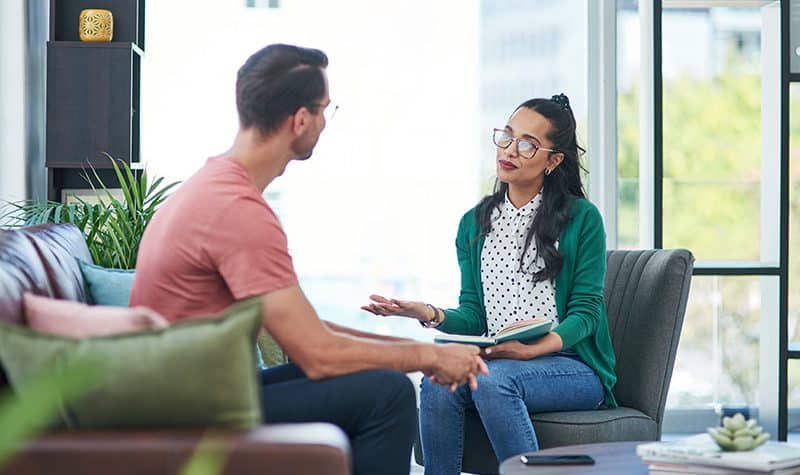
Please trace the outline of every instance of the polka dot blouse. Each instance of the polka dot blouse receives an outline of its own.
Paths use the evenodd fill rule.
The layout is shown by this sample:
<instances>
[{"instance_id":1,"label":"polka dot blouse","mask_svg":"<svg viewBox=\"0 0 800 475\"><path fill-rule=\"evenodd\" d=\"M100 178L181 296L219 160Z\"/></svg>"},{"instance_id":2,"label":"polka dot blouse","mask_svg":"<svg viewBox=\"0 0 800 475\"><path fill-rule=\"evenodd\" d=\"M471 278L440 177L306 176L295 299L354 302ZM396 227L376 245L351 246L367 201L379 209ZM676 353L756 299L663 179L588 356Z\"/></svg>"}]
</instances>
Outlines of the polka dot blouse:
<instances>
[{"instance_id":1,"label":"polka dot blouse","mask_svg":"<svg viewBox=\"0 0 800 475\"><path fill-rule=\"evenodd\" d=\"M544 260L537 252L535 238L532 239L528 249L524 251L525 237L541 204L542 196L541 191L529 203L518 209L511 203L507 195L502 204L492 212L492 230L486 237L481 254L481 277L487 321L488 335L492 336L506 325L517 321L539 317L552 318L557 325L554 283L549 280L533 283L533 274L544 268ZM524 270L520 270L520 259Z\"/></svg>"}]
</instances>

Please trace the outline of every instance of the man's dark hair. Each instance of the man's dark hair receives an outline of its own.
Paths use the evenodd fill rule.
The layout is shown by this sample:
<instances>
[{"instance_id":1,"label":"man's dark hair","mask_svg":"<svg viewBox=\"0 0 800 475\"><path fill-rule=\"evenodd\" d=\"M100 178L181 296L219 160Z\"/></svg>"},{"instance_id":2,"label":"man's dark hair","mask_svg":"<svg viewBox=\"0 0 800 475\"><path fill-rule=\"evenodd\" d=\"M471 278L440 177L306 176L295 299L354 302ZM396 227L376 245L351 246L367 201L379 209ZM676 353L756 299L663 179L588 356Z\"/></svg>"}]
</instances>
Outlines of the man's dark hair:
<instances>
[{"instance_id":1,"label":"man's dark hair","mask_svg":"<svg viewBox=\"0 0 800 475\"><path fill-rule=\"evenodd\" d=\"M328 64L327 56L320 50L281 44L274 44L263 48L249 57L237 73L236 92L236 99L240 125L244 130L255 126L263 135L267 135L277 129L282 122L303 106L313 113L321 106L320 102L325 94L325 83L322 71Z\"/></svg>"}]
</instances>

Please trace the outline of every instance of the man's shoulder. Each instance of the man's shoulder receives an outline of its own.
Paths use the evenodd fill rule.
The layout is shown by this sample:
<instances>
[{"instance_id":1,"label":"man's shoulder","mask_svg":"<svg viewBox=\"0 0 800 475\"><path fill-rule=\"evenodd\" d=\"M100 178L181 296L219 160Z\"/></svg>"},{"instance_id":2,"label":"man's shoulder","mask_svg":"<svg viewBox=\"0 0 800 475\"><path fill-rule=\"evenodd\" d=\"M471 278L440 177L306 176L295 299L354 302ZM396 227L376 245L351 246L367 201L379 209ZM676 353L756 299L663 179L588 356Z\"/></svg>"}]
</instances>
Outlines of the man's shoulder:
<instances>
[{"instance_id":1,"label":"man's shoulder","mask_svg":"<svg viewBox=\"0 0 800 475\"><path fill-rule=\"evenodd\" d=\"M218 194L225 193L227 189L234 188L250 192L258 193L242 166L229 159L222 157L208 159L204 166L195 172L184 184L184 186L198 192L203 192L213 194Z\"/></svg>"},{"instance_id":2,"label":"man's shoulder","mask_svg":"<svg viewBox=\"0 0 800 475\"><path fill-rule=\"evenodd\" d=\"M263 198L240 165L224 158L210 158L206 164L184 183L175 195L180 197L180 201L191 208L198 207L202 209L204 215L222 219L232 219L236 221L243 219L253 219L259 216L271 220L276 219L275 214Z\"/></svg>"}]
</instances>

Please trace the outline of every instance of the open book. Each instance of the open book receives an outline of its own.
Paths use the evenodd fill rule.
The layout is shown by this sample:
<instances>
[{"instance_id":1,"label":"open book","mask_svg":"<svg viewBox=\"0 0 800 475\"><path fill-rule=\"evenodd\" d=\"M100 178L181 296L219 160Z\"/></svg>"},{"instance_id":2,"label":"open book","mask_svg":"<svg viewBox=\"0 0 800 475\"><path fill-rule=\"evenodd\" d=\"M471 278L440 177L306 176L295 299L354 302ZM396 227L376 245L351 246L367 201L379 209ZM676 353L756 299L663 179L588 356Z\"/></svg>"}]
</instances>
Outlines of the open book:
<instances>
[{"instance_id":1,"label":"open book","mask_svg":"<svg viewBox=\"0 0 800 475\"><path fill-rule=\"evenodd\" d=\"M504 327L496 333L494 337L467 335L463 335L445 334L439 335L433 340L437 343L460 343L471 344L483 347L492 346L506 341L517 340L527 343L537 339L549 332L552 327L553 320L544 318L535 318L512 323Z\"/></svg>"}]
</instances>

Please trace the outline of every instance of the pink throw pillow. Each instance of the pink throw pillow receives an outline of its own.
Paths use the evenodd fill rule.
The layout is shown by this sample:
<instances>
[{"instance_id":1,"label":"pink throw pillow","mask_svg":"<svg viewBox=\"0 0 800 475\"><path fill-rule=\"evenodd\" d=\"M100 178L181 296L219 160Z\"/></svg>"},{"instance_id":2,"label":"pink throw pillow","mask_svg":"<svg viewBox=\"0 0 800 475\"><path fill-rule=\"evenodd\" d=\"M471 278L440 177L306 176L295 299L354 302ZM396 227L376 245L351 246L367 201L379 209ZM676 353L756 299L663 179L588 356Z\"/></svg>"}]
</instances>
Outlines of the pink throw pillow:
<instances>
[{"instance_id":1,"label":"pink throw pillow","mask_svg":"<svg viewBox=\"0 0 800 475\"><path fill-rule=\"evenodd\" d=\"M37 331L49 333L64 337L79 338L110 335L121 333L141 331L147 329L168 327L168 323L163 317L146 307L135 307L91 306L79 302L64 300L59 300L25 293L23 297L24 311L29 327Z\"/></svg>"}]
</instances>

